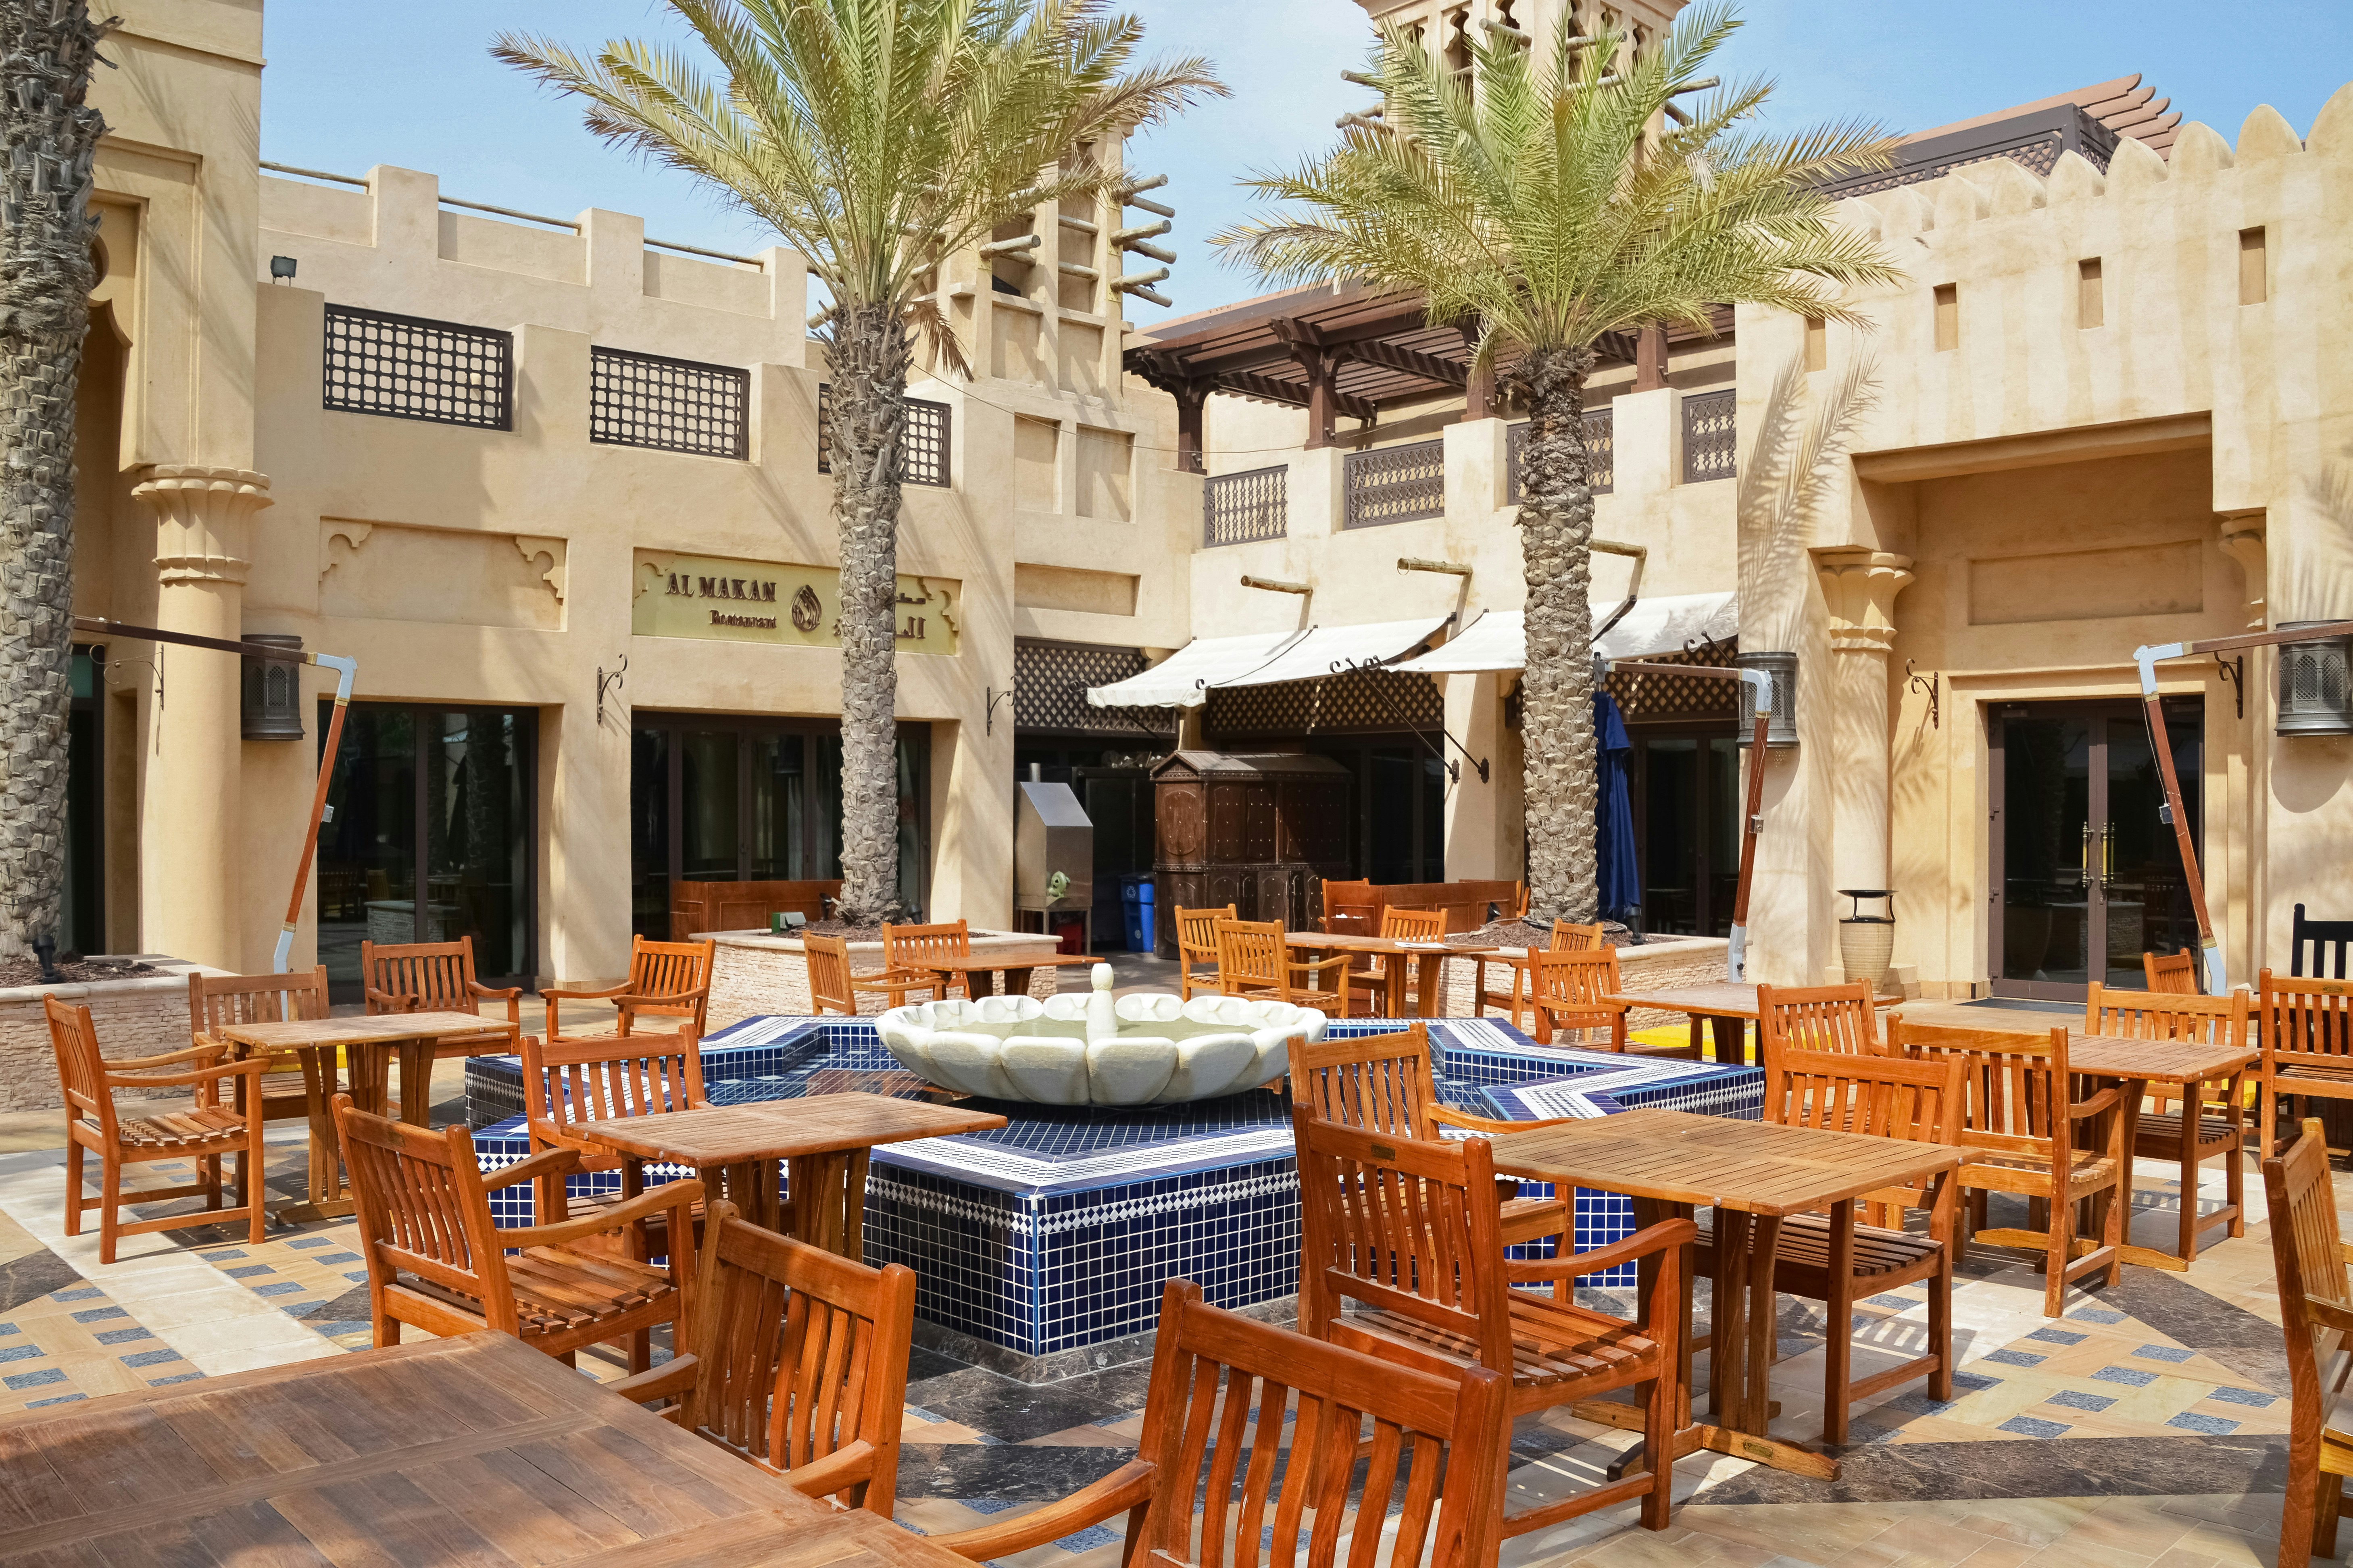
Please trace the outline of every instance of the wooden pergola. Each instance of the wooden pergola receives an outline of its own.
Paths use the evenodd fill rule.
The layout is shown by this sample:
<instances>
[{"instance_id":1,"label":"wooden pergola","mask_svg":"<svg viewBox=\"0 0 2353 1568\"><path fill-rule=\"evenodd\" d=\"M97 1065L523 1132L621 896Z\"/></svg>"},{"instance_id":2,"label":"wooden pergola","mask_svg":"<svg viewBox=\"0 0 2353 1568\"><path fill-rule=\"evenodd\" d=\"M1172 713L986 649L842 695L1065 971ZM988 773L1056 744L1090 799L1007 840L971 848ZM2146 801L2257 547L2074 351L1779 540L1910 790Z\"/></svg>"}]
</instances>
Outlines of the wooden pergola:
<instances>
[{"instance_id":1,"label":"wooden pergola","mask_svg":"<svg viewBox=\"0 0 2353 1568\"><path fill-rule=\"evenodd\" d=\"M1178 409L1178 468L1201 473L1203 410L1209 394L1221 393L1308 410L1307 450L1335 444L1337 418L1345 415L1372 426L1385 408L1461 395L1466 421L1496 414L1491 377L1471 375L1471 332L1456 327L1432 327L1425 320L1419 295L1350 286L1299 288L1176 320L1132 339L1124 357L1125 369L1175 397ZM1607 335L1599 345L1601 365L1632 365L1637 391L1666 385L1667 355L1673 346L1730 337L1732 309L1717 306L1710 332L1682 326Z\"/></svg>"}]
</instances>

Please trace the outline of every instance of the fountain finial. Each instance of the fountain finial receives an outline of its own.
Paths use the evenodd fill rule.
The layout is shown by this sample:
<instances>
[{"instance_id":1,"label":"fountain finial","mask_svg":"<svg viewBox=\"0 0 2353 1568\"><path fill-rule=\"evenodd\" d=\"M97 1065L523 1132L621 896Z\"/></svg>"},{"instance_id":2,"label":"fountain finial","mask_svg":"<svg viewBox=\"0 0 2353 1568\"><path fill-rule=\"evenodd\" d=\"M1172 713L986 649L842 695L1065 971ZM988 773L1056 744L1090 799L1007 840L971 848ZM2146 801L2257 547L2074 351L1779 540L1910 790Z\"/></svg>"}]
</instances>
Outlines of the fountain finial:
<instances>
[{"instance_id":1,"label":"fountain finial","mask_svg":"<svg viewBox=\"0 0 2353 1568\"><path fill-rule=\"evenodd\" d=\"M1091 968L1092 994L1087 1000L1085 1013L1085 1035L1090 1042L1110 1040L1118 1034L1118 1022L1112 990L1114 976L1109 963L1098 963Z\"/></svg>"}]
</instances>

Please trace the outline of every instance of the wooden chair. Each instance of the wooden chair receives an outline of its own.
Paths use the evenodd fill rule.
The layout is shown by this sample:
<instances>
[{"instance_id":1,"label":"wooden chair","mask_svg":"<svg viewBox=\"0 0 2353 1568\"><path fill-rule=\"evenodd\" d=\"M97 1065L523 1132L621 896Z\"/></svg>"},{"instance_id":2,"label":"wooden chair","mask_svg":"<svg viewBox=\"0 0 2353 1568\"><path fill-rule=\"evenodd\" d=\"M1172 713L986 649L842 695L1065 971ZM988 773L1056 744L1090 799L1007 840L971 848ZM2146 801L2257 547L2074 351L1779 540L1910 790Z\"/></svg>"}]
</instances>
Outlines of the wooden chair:
<instances>
[{"instance_id":1,"label":"wooden chair","mask_svg":"<svg viewBox=\"0 0 2353 1568\"><path fill-rule=\"evenodd\" d=\"M1349 881L1326 879L1321 884L1322 911L1317 929L1328 933L1368 935L1377 933L1385 902L1384 895L1367 879Z\"/></svg>"},{"instance_id":2,"label":"wooden chair","mask_svg":"<svg viewBox=\"0 0 2353 1568\"><path fill-rule=\"evenodd\" d=\"M361 973L368 1014L444 1011L480 1014L484 1002L504 1002L506 1023L478 1035L446 1037L436 1044L436 1060L491 1054L512 1054L521 1049L520 987L498 988L483 986L477 981L471 938L469 934L448 942L392 945L363 942Z\"/></svg>"},{"instance_id":3,"label":"wooden chair","mask_svg":"<svg viewBox=\"0 0 2353 1568\"><path fill-rule=\"evenodd\" d=\"M852 973L847 940L839 937L806 932L803 937L813 1009L816 1014L836 1013L857 1016L859 993L883 993L890 1007L904 1006L909 991L921 990L936 995L941 994L940 977L933 972L913 969L889 969L862 975Z\"/></svg>"},{"instance_id":4,"label":"wooden chair","mask_svg":"<svg viewBox=\"0 0 2353 1568\"><path fill-rule=\"evenodd\" d=\"M2308 949L2311 978L2353 979L2348 973L2348 955L2353 955L2353 921L2314 921L2306 918L2303 903L2294 906L2291 939L2291 978L2306 977Z\"/></svg>"},{"instance_id":5,"label":"wooden chair","mask_svg":"<svg viewBox=\"0 0 2353 1568\"><path fill-rule=\"evenodd\" d=\"M680 1321L690 1298L694 1267L691 1211L703 1192L698 1180L673 1181L597 1214L560 1222L500 1229L492 1222L488 1194L497 1188L567 1175L579 1168L582 1156L568 1147L536 1153L488 1177L478 1168L470 1130L459 1125L434 1131L360 1111L341 1093L332 1101L356 1202L375 1346L397 1344L404 1323L439 1337L497 1329L571 1364L578 1349L605 1341L628 1341L631 1372L646 1371L649 1361L643 1330ZM582 1243L658 1214L667 1215L670 1244L664 1267L590 1249Z\"/></svg>"},{"instance_id":6,"label":"wooden chair","mask_svg":"<svg viewBox=\"0 0 2353 1568\"><path fill-rule=\"evenodd\" d=\"M2353 1289L2348 1289L2347 1267L2353 1254L2341 1237L2327 1142L2319 1121L2308 1119L2284 1153L2262 1162L2291 1394L2286 1487L2277 1563L2300 1565L2314 1556L2334 1559L2344 1477L2353 1474L2353 1417L2345 1405L2348 1372L2353 1369Z\"/></svg>"},{"instance_id":7,"label":"wooden chair","mask_svg":"<svg viewBox=\"0 0 2353 1568\"><path fill-rule=\"evenodd\" d=\"M1847 1443L1852 1403L1926 1376L1931 1400L1953 1398L1953 1228L1958 1187L1948 1172L1921 1188L1897 1187L1862 1195L1873 1223L1855 1222L1849 1243L1835 1214L1800 1214L1783 1220L1774 1269L1775 1289L1825 1303L1828 1325L1823 1442ZM1764 1049L1764 1121L1905 1141L1957 1144L1961 1142L1965 1064L1961 1059L1921 1060L1796 1049L1768 1040ZM1928 1281L1928 1352L1858 1380L1852 1376L1851 1323L1855 1301L1922 1280ZM1703 1228L1694 1252L1694 1272L1725 1279L1711 1231ZM1913 1207L1929 1211L1926 1235L1905 1231L1903 1215Z\"/></svg>"},{"instance_id":8,"label":"wooden chair","mask_svg":"<svg viewBox=\"0 0 2353 1568\"><path fill-rule=\"evenodd\" d=\"M967 922L961 921L923 925L885 923L882 928L885 970L892 973L922 969L922 960L928 957L963 959L972 956ZM973 994L970 975L936 976L939 998L945 999L952 989L961 989L968 998Z\"/></svg>"},{"instance_id":9,"label":"wooden chair","mask_svg":"<svg viewBox=\"0 0 2353 1568\"><path fill-rule=\"evenodd\" d=\"M1440 1141L1446 1129L1488 1136L1557 1125L1557 1121L1506 1121L1477 1116L1444 1105L1438 1097L1426 1025L1418 1022L1403 1032L1352 1038L1291 1042L1289 1073L1293 1101L1318 1120L1397 1138ZM1520 1197L1516 1179L1499 1178L1504 1195L1500 1221L1505 1246L1556 1238L1565 1252L1573 1242L1574 1215L1572 1204L1564 1197Z\"/></svg>"},{"instance_id":10,"label":"wooden chair","mask_svg":"<svg viewBox=\"0 0 2353 1568\"><path fill-rule=\"evenodd\" d=\"M1697 1046L1663 1046L1630 1041L1626 1024L1631 1003L1610 1000L1623 989L1614 947L1550 951L1532 954L1530 1002L1535 1012L1535 1039L1540 1044L1554 1044L1556 1031L1575 1030L1581 1047L1648 1056L1697 1057Z\"/></svg>"},{"instance_id":11,"label":"wooden chair","mask_svg":"<svg viewBox=\"0 0 2353 1568\"><path fill-rule=\"evenodd\" d=\"M1376 1014L1384 1004L1389 963L1405 964L1409 979L1409 1005L1419 1011L1419 1000L1411 989L1410 977L1416 972L1413 959L1377 954L1371 956L1368 968L1349 970L1345 982L1352 1013L1359 994L1363 995L1367 1015ZM1431 942L1440 940L1444 933L1444 915L1435 911L1385 907L1380 912L1378 936L1407 942Z\"/></svg>"},{"instance_id":12,"label":"wooden chair","mask_svg":"<svg viewBox=\"0 0 2353 1568\"><path fill-rule=\"evenodd\" d=\"M188 977L193 1045L215 1047L225 1059L236 1059L254 1053L218 1034L224 1028L251 1023L323 1019L330 1015L329 984L323 964L306 974L225 975L193 973ZM265 1053L258 1102L262 1121L303 1119L309 1125L307 1190L312 1203L335 1200L342 1194L339 1147L335 1140L328 1100L343 1087L332 1053L322 1050Z\"/></svg>"},{"instance_id":13,"label":"wooden chair","mask_svg":"<svg viewBox=\"0 0 2353 1568\"><path fill-rule=\"evenodd\" d=\"M43 1005L59 1074L66 1120L66 1235L79 1236L83 1212L99 1209L100 1263L115 1263L119 1237L245 1220L251 1247L264 1240L262 1190L263 1121L236 1107L258 1104L265 1063L259 1058L229 1062L215 1043L152 1057L109 1061L102 1057L90 1009L44 995ZM197 1179L190 1184L135 1190L129 1199L144 1205L186 1196L205 1197L204 1212L124 1222L118 1215L126 1199L121 1180L125 1164L192 1160ZM112 1099L117 1089L187 1088L193 1101L185 1110L150 1110L137 1116L121 1116ZM100 1197L84 1196L84 1152L95 1152L100 1163ZM238 1207L222 1208L222 1157L232 1157ZM232 1095L225 1105L217 1087L231 1084Z\"/></svg>"},{"instance_id":14,"label":"wooden chair","mask_svg":"<svg viewBox=\"0 0 2353 1568\"><path fill-rule=\"evenodd\" d=\"M1877 1055L1888 1050L1880 1038L1872 989L1866 983L1794 989L1760 984L1757 989L1759 1061L1772 1041L1782 1049Z\"/></svg>"},{"instance_id":15,"label":"wooden chair","mask_svg":"<svg viewBox=\"0 0 2353 1568\"><path fill-rule=\"evenodd\" d=\"M2353 1099L2353 980L2278 978L2267 968L2260 971L2257 1013L2261 1049L2261 1099L2258 1114L2262 1158L2272 1156L2282 1099L2294 1097L2295 1115L2305 1117L2311 1099Z\"/></svg>"},{"instance_id":16,"label":"wooden chair","mask_svg":"<svg viewBox=\"0 0 2353 1568\"><path fill-rule=\"evenodd\" d=\"M1237 907L1231 903L1218 909L1176 907L1175 913L1179 974L1180 1000L1189 1000L1197 986L1216 990L1219 955L1216 930L1218 922L1237 919ZM1206 973L1196 966L1206 963L1209 967Z\"/></svg>"},{"instance_id":17,"label":"wooden chair","mask_svg":"<svg viewBox=\"0 0 2353 1568\"><path fill-rule=\"evenodd\" d=\"M549 1041L631 1035L639 1016L671 1016L691 1020L681 1026L699 1037L704 1032L715 942L659 942L634 936L628 977L618 985L599 989L552 988L542 991L547 1012L545 1038ZM563 1033L558 1023L560 1002L601 999L616 1005L617 1022L614 1030Z\"/></svg>"},{"instance_id":18,"label":"wooden chair","mask_svg":"<svg viewBox=\"0 0 2353 1568\"><path fill-rule=\"evenodd\" d=\"M1303 1568L1336 1568L1342 1533L1353 1523L1348 1568L1491 1568L1496 1560L1495 1510L1504 1491L1504 1381L1482 1368L1430 1373L1312 1340L1202 1303L1198 1286L1176 1278L1166 1281L1136 1458L1062 1500L965 1531L930 1537L930 1542L974 1561L1003 1560L1125 1513L1124 1563L1145 1565L1294 1563ZM1370 1463L1356 1509L1350 1510L1354 1460L1367 1452ZM1278 1457L1294 1395L1296 1414L1286 1462ZM1293 1547L1312 1510L1312 1532L1303 1547Z\"/></svg>"},{"instance_id":19,"label":"wooden chair","mask_svg":"<svg viewBox=\"0 0 2353 1568\"><path fill-rule=\"evenodd\" d=\"M2134 1157L2179 1162L2181 1199L2179 1255L2187 1262L2196 1257L2200 1234L2221 1226L2233 1237L2243 1236L2246 1068L2194 1087L2195 1114L2185 1106L2166 1111L2172 1091L2149 1090L2159 1109L2137 1108L2131 1144ZM2085 1033L2132 1038L2188 1040L2246 1048L2251 1001L2245 989L2235 989L2226 997L2207 997L2194 994L2117 991L2094 981L2087 990ZM2226 1202L2221 1209L2202 1217L2198 1211L2199 1170L2203 1162L2217 1158L2224 1159Z\"/></svg>"},{"instance_id":20,"label":"wooden chair","mask_svg":"<svg viewBox=\"0 0 2353 1568\"><path fill-rule=\"evenodd\" d=\"M2171 954L2161 955L2144 952L2144 971L2147 988L2149 992L2167 994L2197 994L2199 991L2197 955L2193 950L2186 949Z\"/></svg>"},{"instance_id":21,"label":"wooden chair","mask_svg":"<svg viewBox=\"0 0 2353 1568\"><path fill-rule=\"evenodd\" d=\"M669 1033L543 1041L533 1036L524 1039L522 1083L525 1120L533 1154L558 1149L573 1151L581 1156L565 1173L541 1176L534 1191L534 1215L541 1224L562 1222L581 1215L607 1213L636 1194L621 1194L568 1197L565 1175L624 1170L626 1163L577 1131L584 1122L703 1108L708 1103L700 1064L700 1039L688 1029ZM659 1213L645 1220L650 1242L659 1243L665 1219ZM654 1244L647 1256L661 1256L661 1247Z\"/></svg>"},{"instance_id":22,"label":"wooden chair","mask_svg":"<svg viewBox=\"0 0 2353 1568\"><path fill-rule=\"evenodd\" d=\"M1630 1385L1644 1385L1643 1426L1651 1469L1569 1498L1503 1513L1501 1533L1509 1538L1641 1496L1642 1525L1661 1531L1667 1523L1682 1374L1679 1364L1684 1249L1696 1232L1689 1219L1663 1220L1617 1244L1549 1260L1506 1259L1492 1153L1487 1141L1407 1140L1323 1121L1293 1103L1302 1200L1301 1322L1305 1332L1399 1365L1451 1376L1479 1365L1511 1377L1504 1421ZM1640 1263L1641 1317L1629 1322L1512 1286L1579 1278L1626 1263Z\"/></svg>"},{"instance_id":23,"label":"wooden chair","mask_svg":"<svg viewBox=\"0 0 2353 1568\"><path fill-rule=\"evenodd\" d=\"M1532 1010L1526 1000L1534 953L1517 961L1489 954L1473 955L1474 1016L1484 1016L1487 1006L1504 1007L1514 1027L1520 1027L1523 1012ZM1547 952L1592 951L1605 948L1605 927L1601 923L1581 924L1555 920L1547 945ZM1512 973L1511 989L1507 994L1490 989L1484 976L1489 963L1501 964ZM1525 918L1526 896L1524 883L1519 899L1519 916Z\"/></svg>"},{"instance_id":24,"label":"wooden chair","mask_svg":"<svg viewBox=\"0 0 2353 1568\"><path fill-rule=\"evenodd\" d=\"M1333 1017L1346 1016L1348 1006L1345 971L1349 959L1345 953L1316 963L1289 960L1282 923L1222 921L1218 923L1219 992L1225 995L1269 997L1321 1011ZM1294 973L1310 977L1303 982L1293 981Z\"/></svg>"},{"instance_id":25,"label":"wooden chair","mask_svg":"<svg viewBox=\"0 0 2353 1568\"><path fill-rule=\"evenodd\" d=\"M1930 1060L1957 1058L1966 1065L1965 1121L1960 1142L1970 1153L1957 1178L1971 1198L1971 1215L1964 1237L1991 1245L2031 1248L2043 1253L2046 1316L2060 1317L2067 1286L2098 1273L2111 1285L2120 1276L2122 1229L2129 1194L2128 1129L2120 1088L2112 1082L2077 1101L2067 1063L2068 1030L2055 1026L2046 1037L2025 1032L1902 1024L1900 1016L1889 1019L1889 1052ZM2029 1199L2029 1229L1986 1226L1987 1193L2018 1194ZM2078 1205L2090 1202L2096 1238L2076 1234Z\"/></svg>"},{"instance_id":26,"label":"wooden chair","mask_svg":"<svg viewBox=\"0 0 2353 1568\"><path fill-rule=\"evenodd\" d=\"M744 1222L730 1202L712 1201L700 1247L692 1310L673 1359L659 1368L607 1385L611 1391L639 1401L670 1400L667 1419L786 1480L811 1498L839 1495L845 1505L892 1518L917 1277L900 1264L877 1269Z\"/></svg>"}]
</instances>

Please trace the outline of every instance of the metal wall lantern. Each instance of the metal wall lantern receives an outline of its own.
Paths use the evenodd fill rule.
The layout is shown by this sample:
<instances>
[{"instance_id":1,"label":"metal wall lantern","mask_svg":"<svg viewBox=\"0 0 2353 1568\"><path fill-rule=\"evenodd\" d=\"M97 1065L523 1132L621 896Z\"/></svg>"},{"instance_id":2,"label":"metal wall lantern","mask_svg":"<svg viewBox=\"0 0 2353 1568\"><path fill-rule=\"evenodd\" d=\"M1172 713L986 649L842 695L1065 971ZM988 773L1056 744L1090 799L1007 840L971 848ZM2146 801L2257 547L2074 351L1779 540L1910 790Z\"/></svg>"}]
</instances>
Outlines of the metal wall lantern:
<instances>
[{"instance_id":1,"label":"metal wall lantern","mask_svg":"<svg viewBox=\"0 0 2353 1568\"><path fill-rule=\"evenodd\" d=\"M278 634L245 634L243 642L287 648L297 659L287 661L241 657L241 737L250 741L299 741L303 739L299 656L303 643L299 636Z\"/></svg>"},{"instance_id":2,"label":"metal wall lantern","mask_svg":"<svg viewBox=\"0 0 2353 1568\"><path fill-rule=\"evenodd\" d=\"M2312 641L2283 643L2280 647L2276 731L2281 736L2353 735L2353 639L2337 637ZM2327 622L2282 622L2277 629L2284 632Z\"/></svg>"},{"instance_id":3,"label":"metal wall lantern","mask_svg":"<svg viewBox=\"0 0 2353 1568\"><path fill-rule=\"evenodd\" d=\"M1788 652L1760 652L1737 655L1733 662L1737 667L1762 670L1771 677L1772 706L1768 717L1767 742L1768 748L1794 746L1799 742L1795 720L1795 705L1798 674L1798 655ZM1756 716L1756 688L1744 681L1739 685L1739 744L1745 747L1751 744Z\"/></svg>"}]
</instances>

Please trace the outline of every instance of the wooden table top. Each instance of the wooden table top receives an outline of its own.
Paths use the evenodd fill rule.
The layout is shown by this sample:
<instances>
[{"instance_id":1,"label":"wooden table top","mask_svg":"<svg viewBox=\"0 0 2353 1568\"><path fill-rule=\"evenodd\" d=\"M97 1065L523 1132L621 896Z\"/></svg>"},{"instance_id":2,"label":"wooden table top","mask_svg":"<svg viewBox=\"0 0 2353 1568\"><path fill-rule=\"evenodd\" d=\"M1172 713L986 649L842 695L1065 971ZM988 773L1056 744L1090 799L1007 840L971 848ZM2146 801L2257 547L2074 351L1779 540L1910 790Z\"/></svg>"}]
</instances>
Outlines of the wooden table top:
<instances>
[{"instance_id":1,"label":"wooden table top","mask_svg":"<svg viewBox=\"0 0 2353 1568\"><path fill-rule=\"evenodd\" d=\"M262 1049L283 1050L302 1047L392 1043L512 1029L507 1019L451 1011L332 1016L324 1019L249 1023L225 1026L212 1032L228 1039Z\"/></svg>"},{"instance_id":2,"label":"wooden table top","mask_svg":"<svg viewBox=\"0 0 2353 1568\"><path fill-rule=\"evenodd\" d=\"M575 1132L617 1152L700 1168L832 1152L881 1144L1002 1128L1008 1121L1002 1115L871 1093L850 1092L588 1121L576 1125Z\"/></svg>"},{"instance_id":3,"label":"wooden table top","mask_svg":"<svg viewBox=\"0 0 2353 1568\"><path fill-rule=\"evenodd\" d=\"M2067 1029L2068 1059L2070 1070L2097 1076L2180 1085L2209 1081L2253 1062L2261 1053L2253 1045L2234 1048L2226 1045L2086 1034L2080 1026L2081 1016L2017 1008L1985 1007L1953 1004L1927 1004L1904 1006L1899 1016L1907 1023L2031 1034L2045 1041L2054 1026Z\"/></svg>"},{"instance_id":4,"label":"wooden table top","mask_svg":"<svg viewBox=\"0 0 2353 1568\"><path fill-rule=\"evenodd\" d=\"M505 1334L481 1333L343 1354L0 1416L0 1562L270 1563L272 1568L437 1562L655 1565L720 1561L745 1564L958 1564L960 1559L864 1511L836 1512L742 1459L679 1429Z\"/></svg>"},{"instance_id":5,"label":"wooden table top","mask_svg":"<svg viewBox=\"0 0 2353 1568\"><path fill-rule=\"evenodd\" d=\"M1885 1187L1908 1185L1962 1163L1965 1152L1957 1147L1724 1118L1652 1108L1494 1137L1491 1145L1497 1172L1665 1201L1780 1215L1807 1212Z\"/></svg>"},{"instance_id":6,"label":"wooden table top","mask_svg":"<svg viewBox=\"0 0 2353 1568\"><path fill-rule=\"evenodd\" d=\"M1409 939L1357 933L1285 931L1286 945L1305 950L1393 955L1457 955L1476 956L1495 952L1498 944L1488 942L1461 943L1438 939Z\"/></svg>"},{"instance_id":7,"label":"wooden table top","mask_svg":"<svg viewBox=\"0 0 2353 1568\"><path fill-rule=\"evenodd\" d=\"M1757 986L1753 984L1720 982L1644 992L1615 994L1603 999L1609 1002L1707 1016L1741 1018L1753 1022L1758 1018Z\"/></svg>"},{"instance_id":8,"label":"wooden table top","mask_svg":"<svg viewBox=\"0 0 2353 1568\"><path fill-rule=\"evenodd\" d=\"M941 958L932 957L905 960L909 967L951 973L1001 972L1008 970L1092 964L1105 961L1094 955L1059 954L1019 956L999 954Z\"/></svg>"}]
</instances>

